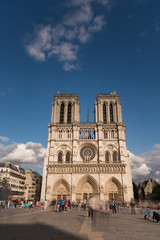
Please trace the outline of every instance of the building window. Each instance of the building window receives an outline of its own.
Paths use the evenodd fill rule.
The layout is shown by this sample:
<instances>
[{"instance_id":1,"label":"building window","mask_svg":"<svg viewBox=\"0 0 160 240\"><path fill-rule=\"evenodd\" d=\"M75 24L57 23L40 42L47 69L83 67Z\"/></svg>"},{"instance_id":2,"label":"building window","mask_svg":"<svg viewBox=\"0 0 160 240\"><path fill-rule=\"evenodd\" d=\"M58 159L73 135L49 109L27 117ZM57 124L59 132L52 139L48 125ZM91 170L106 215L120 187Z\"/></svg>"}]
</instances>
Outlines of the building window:
<instances>
[{"instance_id":1,"label":"building window","mask_svg":"<svg viewBox=\"0 0 160 240\"><path fill-rule=\"evenodd\" d=\"M113 106L114 105L110 104L110 121L112 124L113 120Z\"/></svg>"},{"instance_id":2,"label":"building window","mask_svg":"<svg viewBox=\"0 0 160 240\"><path fill-rule=\"evenodd\" d=\"M106 123L107 122L106 115L106 104L104 102L103 107L103 123Z\"/></svg>"},{"instance_id":3,"label":"building window","mask_svg":"<svg viewBox=\"0 0 160 240\"><path fill-rule=\"evenodd\" d=\"M63 124L64 122L64 103L62 103L60 109L60 124Z\"/></svg>"},{"instance_id":4,"label":"building window","mask_svg":"<svg viewBox=\"0 0 160 240\"><path fill-rule=\"evenodd\" d=\"M69 163L70 161L70 153L68 151L66 154L66 163Z\"/></svg>"},{"instance_id":5,"label":"building window","mask_svg":"<svg viewBox=\"0 0 160 240\"><path fill-rule=\"evenodd\" d=\"M113 162L116 163L117 161L117 153L115 151L113 154Z\"/></svg>"},{"instance_id":6,"label":"building window","mask_svg":"<svg viewBox=\"0 0 160 240\"><path fill-rule=\"evenodd\" d=\"M70 124L71 122L71 103L69 103L68 106L67 121L67 123Z\"/></svg>"},{"instance_id":7,"label":"building window","mask_svg":"<svg viewBox=\"0 0 160 240\"><path fill-rule=\"evenodd\" d=\"M62 153L60 151L58 154L58 163L62 163Z\"/></svg>"},{"instance_id":8,"label":"building window","mask_svg":"<svg viewBox=\"0 0 160 240\"><path fill-rule=\"evenodd\" d=\"M112 129L111 134L111 138L114 139L114 131Z\"/></svg>"},{"instance_id":9,"label":"building window","mask_svg":"<svg viewBox=\"0 0 160 240\"><path fill-rule=\"evenodd\" d=\"M59 130L59 139L62 139L62 130Z\"/></svg>"},{"instance_id":10,"label":"building window","mask_svg":"<svg viewBox=\"0 0 160 240\"><path fill-rule=\"evenodd\" d=\"M104 139L108 139L108 131L104 131Z\"/></svg>"},{"instance_id":11,"label":"building window","mask_svg":"<svg viewBox=\"0 0 160 240\"><path fill-rule=\"evenodd\" d=\"M110 156L109 152L106 152L105 157L105 162L108 163L109 163L109 160Z\"/></svg>"}]
</instances>

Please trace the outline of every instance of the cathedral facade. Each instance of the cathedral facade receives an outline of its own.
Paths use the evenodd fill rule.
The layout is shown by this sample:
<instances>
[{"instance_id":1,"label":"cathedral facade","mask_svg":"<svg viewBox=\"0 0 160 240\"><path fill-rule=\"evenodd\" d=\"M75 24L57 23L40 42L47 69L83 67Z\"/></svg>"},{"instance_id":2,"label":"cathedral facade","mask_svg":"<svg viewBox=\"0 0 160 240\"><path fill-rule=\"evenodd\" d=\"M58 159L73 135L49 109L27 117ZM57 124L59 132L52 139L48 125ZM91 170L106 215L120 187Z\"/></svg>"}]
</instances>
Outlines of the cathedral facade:
<instances>
[{"instance_id":1,"label":"cathedral facade","mask_svg":"<svg viewBox=\"0 0 160 240\"><path fill-rule=\"evenodd\" d=\"M100 197L100 199L105 201L115 199L118 201L126 202L130 202L133 197L132 181L129 155L126 147L125 130L125 125L122 120L121 102L117 93L115 92L108 94L98 94L94 106L94 123L90 123L89 120L85 123L80 123L80 103L77 94L60 94L59 92L54 96L54 100L52 104L52 109L51 122L48 126L48 144L46 154L44 159L43 178L41 197L42 201L47 200L51 201L65 199L74 202L82 202L84 198L88 199L92 197Z\"/></svg>"}]
</instances>

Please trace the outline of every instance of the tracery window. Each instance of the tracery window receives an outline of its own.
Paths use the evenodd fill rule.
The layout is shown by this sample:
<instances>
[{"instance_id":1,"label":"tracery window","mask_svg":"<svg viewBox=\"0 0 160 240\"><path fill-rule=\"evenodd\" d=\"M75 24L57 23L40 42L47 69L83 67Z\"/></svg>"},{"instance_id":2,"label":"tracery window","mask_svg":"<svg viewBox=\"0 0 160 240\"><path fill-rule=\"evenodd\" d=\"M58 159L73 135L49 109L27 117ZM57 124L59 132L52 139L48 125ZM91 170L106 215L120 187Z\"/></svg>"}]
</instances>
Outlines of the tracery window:
<instances>
[{"instance_id":1,"label":"tracery window","mask_svg":"<svg viewBox=\"0 0 160 240\"><path fill-rule=\"evenodd\" d=\"M110 156L109 152L106 152L105 157L105 162L108 163L109 163L110 157Z\"/></svg>"},{"instance_id":2,"label":"tracery window","mask_svg":"<svg viewBox=\"0 0 160 240\"><path fill-rule=\"evenodd\" d=\"M60 124L63 124L64 122L64 103L62 103L60 107Z\"/></svg>"},{"instance_id":3,"label":"tracery window","mask_svg":"<svg viewBox=\"0 0 160 240\"><path fill-rule=\"evenodd\" d=\"M108 131L106 129L104 132L104 139L108 139Z\"/></svg>"},{"instance_id":4,"label":"tracery window","mask_svg":"<svg viewBox=\"0 0 160 240\"><path fill-rule=\"evenodd\" d=\"M62 163L62 152L59 152L58 155L58 163Z\"/></svg>"},{"instance_id":5,"label":"tracery window","mask_svg":"<svg viewBox=\"0 0 160 240\"><path fill-rule=\"evenodd\" d=\"M67 139L71 139L71 130L67 130Z\"/></svg>"},{"instance_id":6,"label":"tracery window","mask_svg":"<svg viewBox=\"0 0 160 240\"><path fill-rule=\"evenodd\" d=\"M106 115L106 104L104 102L103 107L103 123L106 123L107 122Z\"/></svg>"},{"instance_id":7,"label":"tracery window","mask_svg":"<svg viewBox=\"0 0 160 240\"><path fill-rule=\"evenodd\" d=\"M96 152L95 153L95 148L91 145L87 145L83 147L80 151L80 155L84 162L85 161L87 162L90 161L93 159L94 159Z\"/></svg>"},{"instance_id":8,"label":"tracery window","mask_svg":"<svg viewBox=\"0 0 160 240\"><path fill-rule=\"evenodd\" d=\"M71 110L72 106L71 108L71 103L69 103L68 106L67 118L67 122L68 124L71 123Z\"/></svg>"},{"instance_id":9,"label":"tracery window","mask_svg":"<svg viewBox=\"0 0 160 240\"><path fill-rule=\"evenodd\" d=\"M113 120L113 106L111 102L110 107L110 121L112 124Z\"/></svg>"},{"instance_id":10,"label":"tracery window","mask_svg":"<svg viewBox=\"0 0 160 240\"><path fill-rule=\"evenodd\" d=\"M62 130L59 130L59 139L62 139Z\"/></svg>"},{"instance_id":11,"label":"tracery window","mask_svg":"<svg viewBox=\"0 0 160 240\"><path fill-rule=\"evenodd\" d=\"M117 153L115 151L113 154L113 162L116 163L117 161Z\"/></svg>"},{"instance_id":12,"label":"tracery window","mask_svg":"<svg viewBox=\"0 0 160 240\"><path fill-rule=\"evenodd\" d=\"M70 153L68 151L66 154L66 163L69 163L70 161Z\"/></svg>"},{"instance_id":13,"label":"tracery window","mask_svg":"<svg viewBox=\"0 0 160 240\"><path fill-rule=\"evenodd\" d=\"M114 136L114 131L112 129L111 133L111 137L113 140Z\"/></svg>"}]
</instances>

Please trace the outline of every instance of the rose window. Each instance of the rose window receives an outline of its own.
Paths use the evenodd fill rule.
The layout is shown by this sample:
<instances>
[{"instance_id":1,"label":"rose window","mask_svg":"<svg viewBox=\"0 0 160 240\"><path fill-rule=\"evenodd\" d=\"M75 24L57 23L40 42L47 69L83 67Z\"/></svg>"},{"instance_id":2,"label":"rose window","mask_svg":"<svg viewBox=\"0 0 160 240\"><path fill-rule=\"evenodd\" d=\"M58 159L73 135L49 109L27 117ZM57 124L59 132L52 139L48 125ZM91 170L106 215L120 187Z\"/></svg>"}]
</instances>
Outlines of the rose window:
<instances>
[{"instance_id":1,"label":"rose window","mask_svg":"<svg viewBox=\"0 0 160 240\"><path fill-rule=\"evenodd\" d=\"M81 149L80 154L81 158L85 161L91 161L95 156L95 151L94 147L90 146L85 146Z\"/></svg>"}]
</instances>

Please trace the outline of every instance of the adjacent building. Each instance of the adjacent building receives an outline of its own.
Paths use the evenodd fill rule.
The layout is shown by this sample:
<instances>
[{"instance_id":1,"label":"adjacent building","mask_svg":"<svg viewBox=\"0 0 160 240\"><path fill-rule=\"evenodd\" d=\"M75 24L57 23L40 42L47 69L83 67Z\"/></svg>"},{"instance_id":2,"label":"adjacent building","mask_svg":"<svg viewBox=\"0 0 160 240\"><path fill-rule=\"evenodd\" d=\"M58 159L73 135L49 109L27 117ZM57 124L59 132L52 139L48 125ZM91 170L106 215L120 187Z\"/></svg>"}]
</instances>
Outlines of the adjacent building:
<instances>
[{"instance_id":1,"label":"adjacent building","mask_svg":"<svg viewBox=\"0 0 160 240\"><path fill-rule=\"evenodd\" d=\"M35 202L40 200L40 196L42 180L42 176L40 176L37 172L33 171L30 169L25 169L25 173L26 179L25 183L26 187L26 193L25 197L26 201L31 201Z\"/></svg>"},{"instance_id":2,"label":"adjacent building","mask_svg":"<svg viewBox=\"0 0 160 240\"><path fill-rule=\"evenodd\" d=\"M2 198L8 198L8 197L13 200L18 199L18 198L23 199L25 196L25 182L26 178L25 174L25 170L19 166L11 163L9 162L5 162L7 163L0 163L0 185Z\"/></svg>"},{"instance_id":3,"label":"adjacent building","mask_svg":"<svg viewBox=\"0 0 160 240\"><path fill-rule=\"evenodd\" d=\"M19 166L9 162L5 162L7 163L0 163L0 200L6 200L8 199L13 200L22 199L26 201L33 201L35 202L40 200L41 187L42 183L42 176L40 176L38 172L33 171L30 169L24 169Z\"/></svg>"},{"instance_id":4,"label":"adjacent building","mask_svg":"<svg viewBox=\"0 0 160 240\"><path fill-rule=\"evenodd\" d=\"M121 102L117 93L115 92L108 94L98 94L94 106L94 123L90 123L89 120L85 123L80 123L80 103L77 94L60 94L58 91L53 100L52 107L51 122L48 126L48 144L46 154L44 160L43 177L41 197L41 200L51 200L49 201L64 199L70 200L76 202L82 202L84 198L88 199L93 196L98 196L103 200L113 200L129 202L133 197L133 191L130 164L130 160L126 145L125 130L125 125L122 120Z\"/></svg>"}]
</instances>

